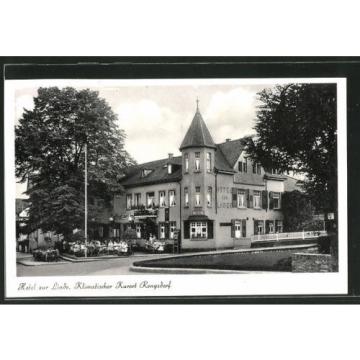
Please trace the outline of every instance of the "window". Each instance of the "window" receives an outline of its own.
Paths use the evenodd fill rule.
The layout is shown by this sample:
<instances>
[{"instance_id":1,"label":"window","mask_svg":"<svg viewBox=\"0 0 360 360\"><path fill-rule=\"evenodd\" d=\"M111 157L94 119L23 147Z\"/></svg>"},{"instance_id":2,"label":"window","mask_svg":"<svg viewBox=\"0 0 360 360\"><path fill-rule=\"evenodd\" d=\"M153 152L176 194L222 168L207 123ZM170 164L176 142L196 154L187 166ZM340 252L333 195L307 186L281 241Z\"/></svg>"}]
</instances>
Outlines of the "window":
<instances>
[{"instance_id":1,"label":"window","mask_svg":"<svg viewBox=\"0 0 360 360\"><path fill-rule=\"evenodd\" d=\"M174 235L176 230L176 222L170 222L170 239L174 239Z\"/></svg>"},{"instance_id":2,"label":"window","mask_svg":"<svg viewBox=\"0 0 360 360\"><path fill-rule=\"evenodd\" d=\"M241 172L245 172L246 174L247 170L247 160L243 161L239 161L238 166L238 171Z\"/></svg>"},{"instance_id":3,"label":"window","mask_svg":"<svg viewBox=\"0 0 360 360\"><path fill-rule=\"evenodd\" d=\"M264 232L264 225L262 220L258 220L257 222L257 226L256 231L257 229L257 234L263 234Z\"/></svg>"},{"instance_id":4,"label":"window","mask_svg":"<svg viewBox=\"0 0 360 360\"><path fill-rule=\"evenodd\" d=\"M199 206L201 205L200 192L200 187L198 186L199 187L195 187L195 206Z\"/></svg>"},{"instance_id":5,"label":"window","mask_svg":"<svg viewBox=\"0 0 360 360\"><path fill-rule=\"evenodd\" d=\"M168 164L167 166L168 172L168 174L172 174L172 164Z\"/></svg>"},{"instance_id":6,"label":"window","mask_svg":"<svg viewBox=\"0 0 360 360\"><path fill-rule=\"evenodd\" d=\"M155 205L155 201L154 203L155 197L155 193L153 192L148 192L150 193L146 193L146 203L147 207L154 207Z\"/></svg>"},{"instance_id":7,"label":"window","mask_svg":"<svg viewBox=\"0 0 360 360\"><path fill-rule=\"evenodd\" d=\"M141 237L141 226L140 224L136 224L136 236L139 240Z\"/></svg>"},{"instance_id":8,"label":"window","mask_svg":"<svg viewBox=\"0 0 360 360\"><path fill-rule=\"evenodd\" d=\"M269 233L274 233L275 231L274 226L274 222L273 221L269 221Z\"/></svg>"},{"instance_id":9,"label":"window","mask_svg":"<svg viewBox=\"0 0 360 360\"><path fill-rule=\"evenodd\" d=\"M272 168L271 170L271 174L280 174L280 171L277 169Z\"/></svg>"},{"instance_id":10,"label":"window","mask_svg":"<svg viewBox=\"0 0 360 360\"><path fill-rule=\"evenodd\" d=\"M186 186L184 189L184 206L187 207L189 206L189 196L188 189Z\"/></svg>"},{"instance_id":11,"label":"window","mask_svg":"<svg viewBox=\"0 0 360 360\"><path fill-rule=\"evenodd\" d=\"M207 223L205 222L191 222L190 225L190 234L191 238L207 238Z\"/></svg>"},{"instance_id":12,"label":"window","mask_svg":"<svg viewBox=\"0 0 360 360\"><path fill-rule=\"evenodd\" d=\"M175 190L169 190L169 206L173 207L174 206L176 205L175 198Z\"/></svg>"},{"instance_id":13,"label":"window","mask_svg":"<svg viewBox=\"0 0 360 360\"><path fill-rule=\"evenodd\" d=\"M185 173L188 173L189 171L189 154L187 153L186 152L184 156L185 158Z\"/></svg>"},{"instance_id":14,"label":"window","mask_svg":"<svg viewBox=\"0 0 360 360\"><path fill-rule=\"evenodd\" d=\"M212 153L208 152L206 154L206 166L207 172L211 172L212 168L211 154Z\"/></svg>"},{"instance_id":15,"label":"window","mask_svg":"<svg viewBox=\"0 0 360 360\"><path fill-rule=\"evenodd\" d=\"M235 221L235 225L234 223L235 229L235 238L241 238L241 233L242 235L241 228L241 221Z\"/></svg>"},{"instance_id":16,"label":"window","mask_svg":"<svg viewBox=\"0 0 360 360\"><path fill-rule=\"evenodd\" d=\"M131 209L132 203L132 194L127 194L126 197L126 207L129 211Z\"/></svg>"},{"instance_id":17,"label":"window","mask_svg":"<svg viewBox=\"0 0 360 360\"><path fill-rule=\"evenodd\" d=\"M165 196L165 191L159 191L159 206L161 207L165 207L166 205L165 198L166 194Z\"/></svg>"},{"instance_id":18,"label":"window","mask_svg":"<svg viewBox=\"0 0 360 360\"><path fill-rule=\"evenodd\" d=\"M195 152L195 171L200 171L200 152Z\"/></svg>"},{"instance_id":19,"label":"window","mask_svg":"<svg viewBox=\"0 0 360 360\"><path fill-rule=\"evenodd\" d=\"M160 223L159 234L160 239L165 239L165 223Z\"/></svg>"},{"instance_id":20,"label":"window","mask_svg":"<svg viewBox=\"0 0 360 360\"><path fill-rule=\"evenodd\" d=\"M276 220L275 222L276 228L276 232L280 233L283 232L283 224L282 220Z\"/></svg>"},{"instance_id":21,"label":"window","mask_svg":"<svg viewBox=\"0 0 360 360\"><path fill-rule=\"evenodd\" d=\"M255 174L259 174L260 176L261 172L261 168L260 164L256 163L253 163L253 173Z\"/></svg>"},{"instance_id":22,"label":"window","mask_svg":"<svg viewBox=\"0 0 360 360\"><path fill-rule=\"evenodd\" d=\"M272 195L273 199L273 209L280 209L280 193L276 192L275 191Z\"/></svg>"},{"instance_id":23,"label":"window","mask_svg":"<svg viewBox=\"0 0 360 360\"><path fill-rule=\"evenodd\" d=\"M152 171L153 170L147 169L142 169L142 171L141 176L144 177L148 176Z\"/></svg>"},{"instance_id":24,"label":"window","mask_svg":"<svg viewBox=\"0 0 360 360\"><path fill-rule=\"evenodd\" d=\"M237 207L240 208L244 208L246 207L245 202L245 191L243 190L238 190L237 197Z\"/></svg>"},{"instance_id":25,"label":"window","mask_svg":"<svg viewBox=\"0 0 360 360\"><path fill-rule=\"evenodd\" d=\"M134 199L134 205L137 207L141 206L141 193L136 193Z\"/></svg>"},{"instance_id":26,"label":"window","mask_svg":"<svg viewBox=\"0 0 360 360\"><path fill-rule=\"evenodd\" d=\"M260 204L260 191L254 191L253 200L254 208L258 208L257 209L261 207Z\"/></svg>"},{"instance_id":27,"label":"window","mask_svg":"<svg viewBox=\"0 0 360 360\"><path fill-rule=\"evenodd\" d=\"M207 194L207 206L210 207L212 206L212 187L208 187Z\"/></svg>"}]
</instances>

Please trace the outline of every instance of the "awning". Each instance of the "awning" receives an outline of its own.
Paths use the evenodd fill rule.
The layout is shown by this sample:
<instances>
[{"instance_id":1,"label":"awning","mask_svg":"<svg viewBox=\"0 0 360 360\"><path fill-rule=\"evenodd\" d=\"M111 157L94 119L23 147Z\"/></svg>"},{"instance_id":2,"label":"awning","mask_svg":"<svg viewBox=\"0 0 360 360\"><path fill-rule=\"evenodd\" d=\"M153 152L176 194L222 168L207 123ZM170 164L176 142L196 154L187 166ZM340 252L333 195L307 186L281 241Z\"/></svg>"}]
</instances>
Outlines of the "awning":
<instances>
[{"instance_id":1,"label":"awning","mask_svg":"<svg viewBox=\"0 0 360 360\"><path fill-rule=\"evenodd\" d=\"M204 215L190 215L188 218L188 220L193 221L205 221L209 220L208 216Z\"/></svg>"}]
</instances>

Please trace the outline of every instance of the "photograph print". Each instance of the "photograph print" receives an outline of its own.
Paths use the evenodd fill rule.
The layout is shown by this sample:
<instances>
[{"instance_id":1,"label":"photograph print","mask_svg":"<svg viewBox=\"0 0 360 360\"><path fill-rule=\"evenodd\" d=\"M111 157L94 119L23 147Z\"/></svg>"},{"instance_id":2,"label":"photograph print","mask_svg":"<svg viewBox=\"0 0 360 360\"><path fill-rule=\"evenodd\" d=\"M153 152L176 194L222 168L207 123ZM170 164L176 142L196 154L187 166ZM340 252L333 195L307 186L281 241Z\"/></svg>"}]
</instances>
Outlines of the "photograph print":
<instances>
[{"instance_id":1,"label":"photograph print","mask_svg":"<svg viewBox=\"0 0 360 360\"><path fill-rule=\"evenodd\" d=\"M6 134L8 143L6 159L11 178L6 194L8 200L6 245L7 287L10 296L25 296L220 295L306 294L346 293L347 280L346 237L339 202L347 198L338 193L347 189L339 185L338 173L341 159L346 128L345 79L284 79L73 80L5 80Z\"/></svg>"}]
</instances>

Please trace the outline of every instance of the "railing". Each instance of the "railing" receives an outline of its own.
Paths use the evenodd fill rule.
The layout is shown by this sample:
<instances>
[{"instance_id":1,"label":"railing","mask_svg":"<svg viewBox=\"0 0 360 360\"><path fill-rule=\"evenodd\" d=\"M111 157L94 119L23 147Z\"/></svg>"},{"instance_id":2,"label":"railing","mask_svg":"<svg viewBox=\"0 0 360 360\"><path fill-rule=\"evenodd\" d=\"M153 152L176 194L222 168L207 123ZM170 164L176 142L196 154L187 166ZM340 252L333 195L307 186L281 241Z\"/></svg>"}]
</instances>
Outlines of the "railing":
<instances>
[{"instance_id":1,"label":"railing","mask_svg":"<svg viewBox=\"0 0 360 360\"><path fill-rule=\"evenodd\" d=\"M251 242L268 241L290 240L307 239L317 238L318 237L323 235L327 235L327 231L304 231L300 232L295 232L281 233L267 234L263 234L255 235L251 236Z\"/></svg>"}]
</instances>

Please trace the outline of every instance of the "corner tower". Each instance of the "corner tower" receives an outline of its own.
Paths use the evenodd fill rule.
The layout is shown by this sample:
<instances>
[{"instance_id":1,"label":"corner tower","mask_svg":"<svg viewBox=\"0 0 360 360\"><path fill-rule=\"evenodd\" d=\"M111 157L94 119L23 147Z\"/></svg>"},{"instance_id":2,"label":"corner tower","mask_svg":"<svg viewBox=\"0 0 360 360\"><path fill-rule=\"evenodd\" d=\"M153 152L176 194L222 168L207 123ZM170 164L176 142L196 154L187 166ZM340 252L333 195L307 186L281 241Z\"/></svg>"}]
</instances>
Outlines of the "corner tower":
<instances>
[{"instance_id":1,"label":"corner tower","mask_svg":"<svg viewBox=\"0 0 360 360\"><path fill-rule=\"evenodd\" d=\"M184 242L187 238L191 241L194 233L203 234L198 236L196 240L200 240L199 244L200 246L201 238L205 233L204 240L209 244L209 240L214 238L214 232L213 221L215 213L215 195L216 191L215 186L215 174L214 170L216 146L199 110L199 101L197 100L196 112L181 144L180 149L182 156L182 190L183 196L182 203L184 207L183 213L184 227ZM206 223L206 230L201 230L194 227L195 222L205 228L204 224Z\"/></svg>"}]
</instances>

